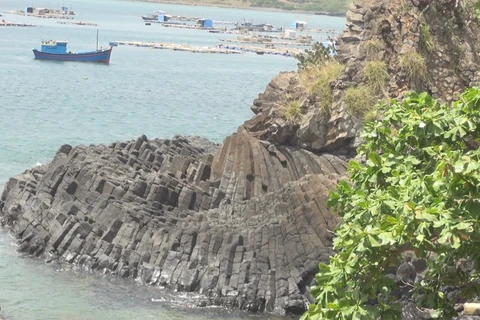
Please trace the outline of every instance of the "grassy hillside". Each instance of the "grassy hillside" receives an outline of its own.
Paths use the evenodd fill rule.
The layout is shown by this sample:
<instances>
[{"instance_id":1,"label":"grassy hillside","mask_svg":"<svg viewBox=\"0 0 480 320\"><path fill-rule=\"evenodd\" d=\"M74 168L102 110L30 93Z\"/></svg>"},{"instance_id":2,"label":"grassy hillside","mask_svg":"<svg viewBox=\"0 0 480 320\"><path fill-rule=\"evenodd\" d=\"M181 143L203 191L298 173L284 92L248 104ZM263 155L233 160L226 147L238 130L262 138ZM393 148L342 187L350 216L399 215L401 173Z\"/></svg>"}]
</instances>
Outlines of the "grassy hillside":
<instances>
[{"instance_id":1,"label":"grassy hillside","mask_svg":"<svg viewBox=\"0 0 480 320\"><path fill-rule=\"evenodd\" d=\"M310 11L321 12L339 15L342 15L346 13L348 4L352 1L350 0L248 0L253 7L260 7L277 8L287 10L301 10Z\"/></svg>"}]
</instances>

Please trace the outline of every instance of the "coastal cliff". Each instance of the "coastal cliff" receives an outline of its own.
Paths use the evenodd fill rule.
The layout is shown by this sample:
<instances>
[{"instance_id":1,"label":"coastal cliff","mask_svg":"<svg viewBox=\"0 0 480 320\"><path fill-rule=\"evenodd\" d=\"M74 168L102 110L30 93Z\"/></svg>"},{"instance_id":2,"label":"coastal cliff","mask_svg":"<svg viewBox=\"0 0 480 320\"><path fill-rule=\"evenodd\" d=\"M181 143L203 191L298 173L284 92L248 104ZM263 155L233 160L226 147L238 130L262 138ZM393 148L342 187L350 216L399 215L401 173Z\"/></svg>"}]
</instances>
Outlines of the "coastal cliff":
<instances>
[{"instance_id":1,"label":"coastal cliff","mask_svg":"<svg viewBox=\"0 0 480 320\"><path fill-rule=\"evenodd\" d=\"M347 28L339 40L339 60L343 71L327 84L332 96L326 109L319 106L325 101L315 90L306 89L300 78L303 73L282 73L273 79L251 107L255 115L218 146L202 138L175 136L171 139L149 139L142 135L135 140L104 145L76 146L64 145L59 148L51 163L30 169L10 179L0 198L2 224L18 239L21 251L50 260L57 259L116 276L141 280L145 284L167 287L177 291L200 292L199 305L217 304L255 311L302 313L311 300L309 289L320 262L327 262L332 252L333 231L339 220L326 206L329 191L345 176L348 158L354 157L364 119L349 105L346 96L349 89L369 85L364 68L372 61L384 64L387 74L378 97L400 97L411 89L431 92L436 97L450 102L463 89L477 82L479 28L469 15L469 11L453 0L400 2L356 0L347 14ZM426 65L421 80L413 78L401 61L412 54L419 54ZM301 114L295 122L285 117L285 101L299 101ZM429 38L425 39L427 26Z\"/></svg>"}]
</instances>

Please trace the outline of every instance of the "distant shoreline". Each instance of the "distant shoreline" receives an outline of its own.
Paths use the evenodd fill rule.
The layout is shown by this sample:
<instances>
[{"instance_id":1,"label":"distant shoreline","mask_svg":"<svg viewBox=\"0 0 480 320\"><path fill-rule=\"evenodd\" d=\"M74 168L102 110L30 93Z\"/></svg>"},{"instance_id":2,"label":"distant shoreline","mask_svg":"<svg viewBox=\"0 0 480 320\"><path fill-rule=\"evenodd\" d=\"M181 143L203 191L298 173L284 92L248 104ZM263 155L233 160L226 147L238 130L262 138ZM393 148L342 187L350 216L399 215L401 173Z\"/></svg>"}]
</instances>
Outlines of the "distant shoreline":
<instances>
[{"instance_id":1,"label":"distant shoreline","mask_svg":"<svg viewBox=\"0 0 480 320\"><path fill-rule=\"evenodd\" d=\"M207 3L203 4L198 4L186 2L185 0L125 0L123 1L138 2L146 2L151 3L170 4L192 6L215 7L219 8L242 9L256 11L263 11L278 12L303 14L318 15L337 17L346 17L346 14L338 14L327 12L312 11L298 10L289 10L277 8L255 7L248 6L242 7L244 6L239 6L216 4L211 4Z\"/></svg>"}]
</instances>

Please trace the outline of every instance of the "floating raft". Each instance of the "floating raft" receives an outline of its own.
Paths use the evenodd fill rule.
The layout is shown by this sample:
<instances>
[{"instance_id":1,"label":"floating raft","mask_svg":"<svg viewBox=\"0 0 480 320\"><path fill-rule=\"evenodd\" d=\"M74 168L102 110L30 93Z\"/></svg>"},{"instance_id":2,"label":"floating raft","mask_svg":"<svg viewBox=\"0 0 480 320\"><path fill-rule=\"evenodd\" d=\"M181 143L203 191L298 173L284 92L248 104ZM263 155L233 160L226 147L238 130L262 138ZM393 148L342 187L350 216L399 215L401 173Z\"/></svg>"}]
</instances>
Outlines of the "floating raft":
<instances>
[{"instance_id":1,"label":"floating raft","mask_svg":"<svg viewBox=\"0 0 480 320\"><path fill-rule=\"evenodd\" d=\"M279 41L270 41L268 40L262 41L261 38L255 38L257 39L252 38L252 40L244 40L224 39L220 39L220 41L231 43L236 43L249 44L247 43L253 44L274 45L278 45L289 46L287 45L294 46L312 46L312 43L305 43L290 41L283 41L285 42Z\"/></svg>"},{"instance_id":2,"label":"floating raft","mask_svg":"<svg viewBox=\"0 0 480 320\"><path fill-rule=\"evenodd\" d=\"M3 21L1 21L0 24L0 26L9 27L35 27L38 26L34 24L16 23L9 22Z\"/></svg>"},{"instance_id":3,"label":"floating raft","mask_svg":"<svg viewBox=\"0 0 480 320\"><path fill-rule=\"evenodd\" d=\"M58 24L67 24L74 25L91 26L98 26L98 24L94 23L85 22L79 21L80 22L68 21L57 21Z\"/></svg>"},{"instance_id":4,"label":"floating raft","mask_svg":"<svg viewBox=\"0 0 480 320\"><path fill-rule=\"evenodd\" d=\"M192 17L176 15L174 15L169 17L169 22L170 20L179 21L189 21L194 22L192 21L197 21L202 18L200 17Z\"/></svg>"},{"instance_id":5,"label":"floating raft","mask_svg":"<svg viewBox=\"0 0 480 320\"><path fill-rule=\"evenodd\" d=\"M254 46L247 46L229 45L221 44L217 47L231 50L235 50L243 52L252 53L272 55L280 55L289 57L293 57L296 54L302 53L303 50L295 48L270 48Z\"/></svg>"},{"instance_id":6,"label":"floating raft","mask_svg":"<svg viewBox=\"0 0 480 320\"><path fill-rule=\"evenodd\" d=\"M213 20L214 25L215 24L228 25L234 25L238 24L236 22L226 21L221 21Z\"/></svg>"},{"instance_id":7,"label":"floating raft","mask_svg":"<svg viewBox=\"0 0 480 320\"><path fill-rule=\"evenodd\" d=\"M205 27L201 27L198 25L177 24L175 23L163 23L164 28L165 27L169 27L186 29L205 30L215 30L224 31L225 29L226 28L221 28Z\"/></svg>"},{"instance_id":8,"label":"floating raft","mask_svg":"<svg viewBox=\"0 0 480 320\"><path fill-rule=\"evenodd\" d=\"M115 41L108 43L112 46L116 46L123 45L127 46L144 47L159 49L167 49L177 51L186 51L198 53L217 53L228 54L251 53L262 55L278 55L291 57L298 53L302 52L302 50L293 48L285 49L287 48L266 48L251 46L237 46L219 45L215 47L204 47L187 45L166 43L149 42L127 41Z\"/></svg>"},{"instance_id":9,"label":"floating raft","mask_svg":"<svg viewBox=\"0 0 480 320\"><path fill-rule=\"evenodd\" d=\"M216 47L204 47L187 45L167 43L149 42L127 41L115 41L108 43L112 46L117 46L122 45L129 46L142 47L146 47L156 49L164 49L178 51L185 51L197 53L209 53L232 54L239 54L242 52L237 50Z\"/></svg>"},{"instance_id":10,"label":"floating raft","mask_svg":"<svg viewBox=\"0 0 480 320\"><path fill-rule=\"evenodd\" d=\"M26 16L40 18L60 19L75 19L73 18L75 17L64 14L50 13L41 14L31 13L27 13L23 11L6 11L3 13L12 14Z\"/></svg>"}]
</instances>

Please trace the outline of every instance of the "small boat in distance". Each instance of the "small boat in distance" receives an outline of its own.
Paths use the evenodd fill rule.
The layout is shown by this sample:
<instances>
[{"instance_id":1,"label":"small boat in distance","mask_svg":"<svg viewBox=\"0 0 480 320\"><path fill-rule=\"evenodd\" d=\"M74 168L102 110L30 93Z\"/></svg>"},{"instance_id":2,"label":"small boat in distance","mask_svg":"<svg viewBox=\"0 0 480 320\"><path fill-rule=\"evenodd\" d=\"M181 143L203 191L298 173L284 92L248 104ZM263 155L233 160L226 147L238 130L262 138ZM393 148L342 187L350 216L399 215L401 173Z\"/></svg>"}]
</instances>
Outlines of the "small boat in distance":
<instances>
[{"instance_id":1,"label":"small boat in distance","mask_svg":"<svg viewBox=\"0 0 480 320\"><path fill-rule=\"evenodd\" d=\"M97 28L96 39L96 51L80 52L75 52L67 51L67 41L52 40L46 41L42 41L40 50L34 49L32 50L36 59L66 61L98 62L109 63L112 50L114 46L111 46L107 49L98 49L99 31Z\"/></svg>"},{"instance_id":2,"label":"small boat in distance","mask_svg":"<svg viewBox=\"0 0 480 320\"><path fill-rule=\"evenodd\" d=\"M141 18L145 21L157 21L158 19L158 15L152 14L154 15L147 16L143 16L142 14Z\"/></svg>"},{"instance_id":3,"label":"small boat in distance","mask_svg":"<svg viewBox=\"0 0 480 320\"><path fill-rule=\"evenodd\" d=\"M67 41L57 41L52 40L48 41L42 41L41 50L33 49L35 59L53 60L64 61L72 61L95 62L109 63L110 58L113 47L112 45L107 49L102 49L93 51L85 52L67 52Z\"/></svg>"},{"instance_id":4,"label":"small boat in distance","mask_svg":"<svg viewBox=\"0 0 480 320\"><path fill-rule=\"evenodd\" d=\"M149 22L153 22L151 21L158 22L167 22L171 17L164 12L166 11L155 11L157 12L153 12L153 14L147 15L146 16L142 15L141 17L144 21Z\"/></svg>"}]
</instances>

